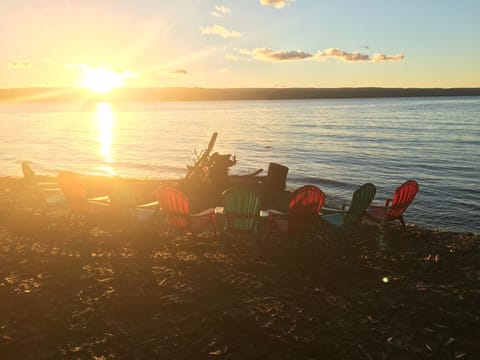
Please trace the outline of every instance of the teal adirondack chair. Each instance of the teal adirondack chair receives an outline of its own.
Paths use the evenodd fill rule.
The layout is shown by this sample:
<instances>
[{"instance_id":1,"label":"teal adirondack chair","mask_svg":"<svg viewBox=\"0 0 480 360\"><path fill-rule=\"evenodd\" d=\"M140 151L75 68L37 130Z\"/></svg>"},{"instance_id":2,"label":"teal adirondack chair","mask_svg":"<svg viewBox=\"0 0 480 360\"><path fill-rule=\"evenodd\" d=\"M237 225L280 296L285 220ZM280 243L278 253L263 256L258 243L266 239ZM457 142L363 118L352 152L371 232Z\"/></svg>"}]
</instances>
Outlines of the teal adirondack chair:
<instances>
[{"instance_id":1,"label":"teal adirondack chair","mask_svg":"<svg viewBox=\"0 0 480 360\"><path fill-rule=\"evenodd\" d=\"M256 188L245 186L233 186L225 191L222 195L223 199L223 208L217 208L217 212L219 215L223 215L224 221L222 228L221 235L230 234L252 234L259 240L259 224L261 220L260 211L263 205L263 199L261 194Z\"/></svg>"},{"instance_id":2,"label":"teal adirondack chair","mask_svg":"<svg viewBox=\"0 0 480 360\"><path fill-rule=\"evenodd\" d=\"M370 183L366 183L358 188L353 194L351 203L347 211L323 216L321 217L322 223L335 230L342 232L353 229L359 224L367 209L375 197L376 189L374 185Z\"/></svg>"}]
</instances>

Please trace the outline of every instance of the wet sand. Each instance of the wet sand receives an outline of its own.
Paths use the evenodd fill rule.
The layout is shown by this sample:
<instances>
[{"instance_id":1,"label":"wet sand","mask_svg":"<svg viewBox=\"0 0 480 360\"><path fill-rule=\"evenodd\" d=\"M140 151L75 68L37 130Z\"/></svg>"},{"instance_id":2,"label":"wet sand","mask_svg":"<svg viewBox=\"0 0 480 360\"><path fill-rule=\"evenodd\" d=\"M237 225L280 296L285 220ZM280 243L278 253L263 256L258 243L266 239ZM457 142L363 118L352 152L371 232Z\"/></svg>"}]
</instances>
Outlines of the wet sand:
<instances>
[{"instance_id":1,"label":"wet sand","mask_svg":"<svg viewBox=\"0 0 480 360\"><path fill-rule=\"evenodd\" d=\"M27 210L0 206L0 359L33 359L152 359L408 359L417 358L452 359L474 359L480 357L478 331L480 324L480 235L434 231L409 226L406 232L395 226L386 230L381 243L376 225L366 224L344 244L320 235L302 244L263 241L260 245L248 238L232 238L227 241L215 241L211 233L202 233L195 239L183 234L167 234L157 225L121 229L104 220L90 224L80 217L69 218L63 209L49 212L40 217ZM19 180L0 179L0 189L17 184Z\"/></svg>"}]
</instances>

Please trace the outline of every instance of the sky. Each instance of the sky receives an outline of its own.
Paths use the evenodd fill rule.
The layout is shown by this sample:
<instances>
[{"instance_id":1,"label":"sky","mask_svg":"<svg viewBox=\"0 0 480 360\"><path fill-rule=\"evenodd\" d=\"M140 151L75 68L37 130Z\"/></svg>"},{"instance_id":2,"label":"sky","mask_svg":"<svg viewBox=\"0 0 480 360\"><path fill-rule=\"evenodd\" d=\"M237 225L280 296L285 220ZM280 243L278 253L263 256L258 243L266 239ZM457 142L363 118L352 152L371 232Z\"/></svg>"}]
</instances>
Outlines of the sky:
<instances>
[{"instance_id":1,"label":"sky","mask_svg":"<svg viewBox=\"0 0 480 360\"><path fill-rule=\"evenodd\" d=\"M218 88L257 87L445 87L480 87L480 1L474 0L180 0L0 0L0 88L76 86L82 83L86 69L105 68L121 74L125 86L144 87L203 87Z\"/></svg>"}]
</instances>

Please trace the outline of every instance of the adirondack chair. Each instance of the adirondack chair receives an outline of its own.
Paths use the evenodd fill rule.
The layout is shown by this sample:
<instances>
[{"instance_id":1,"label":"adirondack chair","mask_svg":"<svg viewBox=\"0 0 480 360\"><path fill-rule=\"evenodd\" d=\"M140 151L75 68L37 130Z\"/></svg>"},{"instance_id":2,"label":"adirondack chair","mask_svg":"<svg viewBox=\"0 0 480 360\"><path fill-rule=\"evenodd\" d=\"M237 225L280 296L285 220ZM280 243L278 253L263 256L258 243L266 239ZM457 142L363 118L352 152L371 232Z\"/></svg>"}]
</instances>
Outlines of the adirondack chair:
<instances>
[{"instance_id":1,"label":"adirondack chair","mask_svg":"<svg viewBox=\"0 0 480 360\"><path fill-rule=\"evenodd\" d=\"M26 160L21 163L22 172L24 176L21 191L18 192L15 207L29 208L33 211L39 210L43 213L48 210L56 207L65 203L65 199L57 182L48 181L40 181Z\"/></svg>"},{"instance_id":2,"label":"adirondack chair","mask_svg":"<svg viewBox=\"0 0 480 360\"><path fill-rule=\"evenodd\" d=\"M243 234L252 235L259 239L260 237L259 224L261 220L260 211L263 204L263 199L259 191L251 186L233 186L223 192L222 196L223 202L223 207L216 208L216 213L221 216L224 220L223 226L221 226L221 233L222 237L226 234Z\"/></svg>"},{"instance_id":3,"label":"adirondack chair","mask_svg":"<svg viewBox=\"0 0 480 360\"><path fill-rule=\"evenodd\" d=\"M158 205L158 201L142 204L137 204L137 197L134 189L121 179L114 179L108 193L110 210L115 220L119 221L122 225L126 225L128 226L133 224L145 222L153 219L157 211Z\"/></svg>"},{"instance_id":4,"label":"adirondack chair","mask_svg":"<svg viewBox=\"0 0 480 360\"><path fill-rule=\"evenodd\" d=\"M376 194L376 189L374 185L370 183L366 183L358 188L353 194L351 203L347 211L323 216L321 217L322 223L336 230L343 233L354 228L358 225Z\"/></svg>"},{"instance_id":5,"label":"adirondack chair","mask_svg":"<svg viewBox=\"0 0 480 360\"><path fill-rule=\"evenodd\" d=\"M269 239L273 230L279 231L282 236L302 238L307 234L313 234L313 227L316 221L319 217L319 213L323 205L325 198L325 194L317 187L313 185L305 185L295 190L290 196L288 212L286 213L274 210L268 210L269 214L267 233Z\"/></svg>"},{"instance_id":6,"label":"adirondack chair","mask_svg":"<svg viewBox=\"0 0 480 360\"><path fill-rule=\"evenodd\" d=\"M386 222L399 220L405 230L406 228L406 224L403 217L403 214L414 199L419 189L419 186L417 182L413 180L408 180L397 188L394 193L392 199L386 199L384 206L372 205L367 209L366 215L371 219L379 223L385 224Z\"/></svg>"},{"instance_id":7,"label":"adirondack chair","mask_svg":"<svg viewBox=\"0 0 480 360\"><path fill-rule=\"evenodd\" d=\"M193 238L201 231L211 225L215 240L217 237L215 209L213 208L206 209L198 213L192 214L190 210L190 203L187 196L177 189L169 186L160 187L155 193L160 207L160 215L165 216L170 230L170 228L180 229L186 232L190 232Z\"/></svg>"},{"instance_id":8,"label":"adirondack chair","mask_svg":"<svg viewBox=\"0 0 480 360\"><path fill-rule=\"evenodd\" d=\"M71 215L78 214L87 217L87 219L92 215L102 212L108 211L108 196L103 196L92 198L87 198L87 192L81 179L77 174L70 172L62 171L57 176L57 181L65 197L67 203L70 208Z\"/></svg>"}]
</instances>

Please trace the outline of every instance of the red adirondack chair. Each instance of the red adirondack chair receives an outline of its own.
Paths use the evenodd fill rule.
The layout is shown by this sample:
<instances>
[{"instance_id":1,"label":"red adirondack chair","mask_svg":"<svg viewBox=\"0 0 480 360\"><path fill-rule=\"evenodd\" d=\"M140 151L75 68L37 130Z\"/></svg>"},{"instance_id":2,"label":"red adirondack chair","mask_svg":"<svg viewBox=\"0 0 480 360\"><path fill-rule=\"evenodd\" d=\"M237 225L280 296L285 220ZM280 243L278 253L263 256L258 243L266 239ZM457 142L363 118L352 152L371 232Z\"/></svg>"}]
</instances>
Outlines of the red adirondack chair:
<instances>
[{"instance_id":1,"label":"red adirondack chair","mask_svg":"<svg viewBox=\"0 0 480 360\"><path fill-rule=\"evenodd\" d=\"M69 206L72 214L79 214L88 217L91 215L101 212L106 212L108 209L108 196L102 196L94 198L88 198L82 179L74 173L63 171L57 175L57 181L61 190L62 191Z\"/></svg>"},{"instance_id":2,"label":"red adirondack chair","mask_svg":"<svg viewBox=\"0 0 480 360\"><path fill-rule=\"evenodd\" d=\"M274 210L269 210L269 224L266 237L271 238L271 232L275 229L285 236L303 237L308 233L313 233L313 226L323 205L325 198L325 194L317 187L313 185L307 185L299 188L292 193L290 197L288 213L284 213Z\"/></svg>"},{"instance_id":3,"label":"red adirondack chair","mask_svg":"<svg viewBox=\"0 0 480 360\"><path fill-rule=\"evenodd\" d=\"M193 237L208 226L211 225L215 240L217 237L216 225L215 208L210 208L195 214L190 213L190 206L188 197L177 189L167 186L159 188L155 193L159 204L161 214L165 215L169 228L174 228L183 230L191 233Z\"/></svg>"},{"instance_id":4,"label":"red adirondack chair","mask_svg":"<svg viewBox=\"0 0 480 360\"><path fill-rule=\"evenodd\" d=\"M384 206L372 205L368 208L366 213L369 218L380 223L385 223L390 221L394 221L398 219L401 223L404 229L406 229L406 225L403 216L404 213L415 197L419 189L419 186L417 182L413 180L408 180L396 189L392 199L386 199Z\"/></svg>"}]
</instances>

